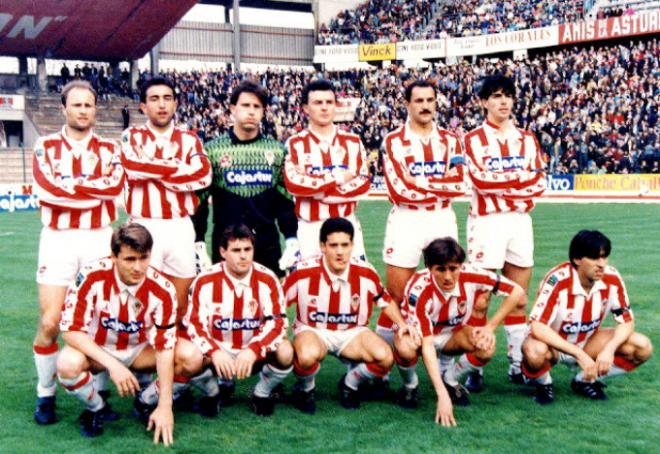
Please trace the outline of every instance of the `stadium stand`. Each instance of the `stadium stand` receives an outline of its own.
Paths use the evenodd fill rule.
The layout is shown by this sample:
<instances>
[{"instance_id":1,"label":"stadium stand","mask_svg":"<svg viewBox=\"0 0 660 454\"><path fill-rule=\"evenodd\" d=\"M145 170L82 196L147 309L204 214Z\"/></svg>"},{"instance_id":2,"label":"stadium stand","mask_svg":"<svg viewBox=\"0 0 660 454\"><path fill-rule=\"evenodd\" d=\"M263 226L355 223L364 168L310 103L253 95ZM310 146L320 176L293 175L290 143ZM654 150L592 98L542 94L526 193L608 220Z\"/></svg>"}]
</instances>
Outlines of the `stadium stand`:
<instances>
[{"instance_id":1,"label":"stadium stand","mask_svg":"<svg viewBox=\"0 0 660 454\"><path fill-rule=\"evenodd\" d=\"M271 91L271 106L264 125L264 132L283 141L305 126L299 99L302 88L311 77L325 77L334 80L339 98L360 98L353 122L345 125L360 134L366 147L372 152L379 150L382 136L406 120L400 83L420 77L437 80L441 93L439 117L443 126L461 135L481 122L481 109L474 94L478 80L486 74L503 72L516 77L519 94L516 115L518 124L537 133L553 173L615 173L650 172L660 159L660 122L658 118L658 101L660 94L660 45L658 39L643 42L597 48L568 48L525 60L481 60L475 65L467 63L452 66L436 65L426 69L414 69L394 66L384 69L313 73L296 70L234 73L230 71L210 72L168 73L180 88L179 120L189 128L197 130L202 139L208 140L224 132L230 125L228 102L231 88L244 78L256 79Z\"/></svg>"}]
</instances>

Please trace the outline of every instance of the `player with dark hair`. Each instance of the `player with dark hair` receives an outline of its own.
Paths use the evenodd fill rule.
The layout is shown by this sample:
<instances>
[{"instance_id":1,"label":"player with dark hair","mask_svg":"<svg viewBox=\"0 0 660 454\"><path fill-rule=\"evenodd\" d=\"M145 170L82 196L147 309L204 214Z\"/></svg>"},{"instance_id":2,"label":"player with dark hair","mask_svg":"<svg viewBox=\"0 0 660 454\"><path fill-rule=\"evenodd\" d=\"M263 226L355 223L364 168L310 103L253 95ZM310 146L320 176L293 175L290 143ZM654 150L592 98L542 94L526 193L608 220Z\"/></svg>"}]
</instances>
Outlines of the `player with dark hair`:
<instances>
[{"instance_id":1,"label":"player with dark hair","mask_svg":"<svg viewBox=\"0 0 660 454\"><path fill-rule=\"evenodd\" d=\"M530 333L523 344L523 371L529 382L535 385L536 389L534 400L540 404L550 404L554 399L552 380L549 370L558 362L581 370L571 381L571 387L574 392L593 400L607 400L601 377L611 377L631 371L646 361L652 355L652 343L647 337L635 331L634 320L626 288L618 271L607 263L611 248L610 240L599 231L582 230L575 235L570 244L569 261L558 265L548 272L540 285L535 304L530 314ZM617 327L600 327L607 312L612 313Z\"/></svg>"},{"instance_id":2,"label":"player with dark hair","mask_svg":"<svg viewBox=\"0 0 660 454\"><path fill-rule=\"evenodd\" d=\"M455 425L451 404L465 406L469 404L468 396L460 381L468 373L484 366L493 356L495 349L494 330L515 307L524 303L524 293L518 285L492 272L480 269L465 263L465 252L452 237L433 240L423 251L426 269L414 274L406 286L404 304L407 321L421 332L422 341L421 346L407 335L395 338L395 357L404 385L399 392L399 404L406 408L416 408L418 380L415 368L420 352L436 392L438 399L435 421L445 426ZM504 297L504 301L488 321L488 300L479 296L486 293L494 293ZM458 360L442 372L437 361L439 354L459 356Z\"/></svg>"},{"instance_id":3,"label":"player with dark hair","mask_svg":"<svg viewBox=\"0 0 660 454\"><path fill-rule=\"evenodd\" d=\"M177 291L179 321L185 312L188 289L195 275L195 232L190 218L195 212L199 203L195 191L207 187L211 181L211 167L198 137L192 132L181 129L175 125L174 116L178 105L174 85L169 79L155 77L145 82L140 91L140 108L147 117L147 122L144 126L128 128L122 135L122 160L128 179L128 189L126 209L131 219L147 227L154 238L154 246L152 252L152 264L172 281Z\"/></svg>"},{"instance_id":4,"label":"player with dark hair","mask_svg":"<svg viewBox=\"0 0 660 454\"><path fill-rule=\"evenodd\" d=\"M38 399L34 419L39 424L51 424L57 421L55 411L57 342L61 312L68 286L72 284L81 266L90 261L110 255L109 242L112 231L111 224L117 217L116 202L124 187L124 171L120 161L120 150L115 142L106 140L93 133L96 116L96 92L88 82L76 80L65 85L62 91L62 110L66 122L60 132L39 138L34 146L33 171L35 191L39 199L43 227L40 236L37 281L38 285L40 316L33 347L38 379L37 392Z\"/></svg>"},{"instance_id":5,"label":"player with dark hair","mask_svg":"<svg viewBox=\"0 0 660 454\"><path fill-rule=\"evenodd\" d=\"M341 130L334 125L337 99L332 83L326 80L314 80L304 87L302 94L302 107L309 120L309 127L287 140L288 153L285 166L285 181L288 191L295 196L295 211L298 218L298 230L297 235L303 260L319 256L319 232L324 220L334 217L344 217L352 223L355 229L354 250L355 257L365 257L365 252L361 226L355 214L358 198L367 193L370 187L366 152L359 136Z\"/></svg>"},{"instance_id":6,"label":"player with dark hair","mask_svg":"<svg viewBox=\"0 0 660 454\"><path fill-rule=\"evenodd\" d=\"M195 345L202 365L193 379L198 387L204 390L204 395L199 402L200 414L209 417L217 416L220 406L228 405L234 390L234 379L242 380L258 372L260 378L251 397L251 406L255 413L262 416L270 416L274 410L275 397L282 382L291 371L293 353L292 344L286 339L287 323L284 298L278 278L272 271L254 261L255 236L246 225L227 226L220 239L220 251L223 261L198 275L191 288L188 312L184 320L188 335Z\"/></svg>"},{"instance_id":7,"label":"player with dark hair","mask_svg":"<svg viewBox=\"0 0 660 454\"><path fill-rule=\"evenodd\" d=\"M473 187L473 192L467 225L468 253L470 263L491 270L501 270L502 275L517 283L527 293L534 260L534 244L531 212L535 205L535 199L544 192L546 183L540 146L536 137L530 132L517 127L512 116L516 93L514 80L500 74L485 77L478 95L485 113L484 124L468 133L464 138L469 173ZM524 382L520 367L522 357L521 346L527 329L525 307L516 308L504 321L510 365L508 374L511 381L520 384ZM480 391L484 385L481 372L475 372L468 378L467 387L474 392Z\"/></svg>"},{"instance_id":8,"label":"player with dark hair","mask_svg":"<svg viewBox=\"0 0 660 454\"><path fill-rule=\"evenodd\" d=\"M412 82L406 86L404 94L408 118L404 125L388 134L383 141L383 167L389 198L393 205L387 220L383 253L383 259L386 265L386 283L388 291L397 303L402 303L405 285L415 272L425 247L434 239L447 236L458 239L458 229L455 214L451 205L453 199L464 194L465 190L462 149L458 137L438 125L435 120L437 105L437 90L434 82L419 79ZM393 322L382 313L378 321L377 332L393 345ZM385 390L373 391L381 394Z\"/></svg>"},{"instance_id":9,"label":"player with dark hair","mask_svg":"<svg viewBox=\"0 0 660 454\"><path fill-rule=\"evenodd\" d=\"M367 263L352 257L354 225L346 218L330 218L323 222L319 234L322 256L312 260L300 262L295 271L288 276L284 284L285 299L289 305L296 304L296 319L294 325L294 371L298 380L294 388L292 397L294 406L304 412L312 414L316 408L314 395L315 377L319 372L321 360L329 353L351 363L351 368L338 384L341 405L347 408L358 408L360 404L359 386L367 380L383 376L389 372L393 362L392 351L382 338L368 328L372 307L375 303L400 326L400 334L415 335L404 322L397 304L392 301L383 287L375 270Z\"/></svg>"},{"instance_id":10,"label":"player with dark hair","mask_svg":"<svg viewBox=\"0 0 660 454\"><path fill-rule=\"evenodd\" d=\"M94 437L103 434L103 422L118 418L100 394L91 375L92 371L107 370L120 396L136 395L140 388L133 371L157 371L159 378L136 398L136 409L146 408L142 400L145 394L151 394L154 405L141 415L148 424L148 430L155 429L154 443L158 443L161 437L165 446L173 443L173 377L196 369L193 344L185 340L176 338L176 294L173 284L149 265L153 240L146 228L138 224L128 224L119 228L113 233L111 242L112 256L83 266L75 284L69 287L60 325L66 345L57 359L57 372L60 381L69 394L74 394L86 407L79 419L83 436Z\"/></svg>"},{"instance_id":11,"label":"player with dark hair","mask_svg":"<svg viewBox=\"0 0 660 454\"><path fill-rule=\"evenodd\" d=\"M193 217L196 234L197 271L210 267L205 241L210 197L213 202L212 263L220 261L220 237L226 227L239 223L247 225L257 235L254 245L254 260L280 276L284 275L283 270L293 265L300 254L296 237L297 225L293 202L284 185L283 172L285 149L282 144L275 140L262 135L260 126L268 104L268 96L266 90L255 82L244 80L233 90L230 99L230 108L234 121L233 127L221 136L204 145L213 169L213 180L210 187L199 193L201 202L198 212ZM279 231L286 238L286 247L281 267L279 262L282 257Z\"/></svg>"}]
</instances>

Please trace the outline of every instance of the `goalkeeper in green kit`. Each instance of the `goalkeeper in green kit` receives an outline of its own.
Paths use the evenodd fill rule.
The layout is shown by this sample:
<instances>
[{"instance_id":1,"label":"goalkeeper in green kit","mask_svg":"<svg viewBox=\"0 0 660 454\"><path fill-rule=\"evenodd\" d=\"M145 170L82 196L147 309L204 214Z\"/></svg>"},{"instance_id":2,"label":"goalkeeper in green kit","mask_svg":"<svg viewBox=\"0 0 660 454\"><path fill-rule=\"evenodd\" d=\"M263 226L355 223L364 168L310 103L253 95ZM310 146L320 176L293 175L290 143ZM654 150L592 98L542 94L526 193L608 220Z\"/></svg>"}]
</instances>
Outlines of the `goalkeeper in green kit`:
<instances>
[{"instance_id":1,"label":"goalkeeper in green kit","mask_svg":"<svg viewBox=\"0 0 660 454\"><path fill-rule=\"evenodd\" d=\"M254 260L269 268L279 276L283 275L283 270L292 267L300 256L297 238L297 222L292 197L285 188L282 173L286 151L282 144L261 134L260 125L268 100L267 92L262 86L247 80L240 83L233 91L230 98L230 108L234 121L233 127L223 135L205 144L204 148L212 164L213 178L211 186L199 192L200 206L192 219L195 227L196 237L196 260L198 272L210 267L211 263L206 250L205 239L209 209L209 197L212 197L213 211L212 254L213 264L220 261L219 249L222 232L229 226L242 223L252 229L256 236ZM281 253L278 226L286 241L285 252Z\"/></svg>"}]
</instances>

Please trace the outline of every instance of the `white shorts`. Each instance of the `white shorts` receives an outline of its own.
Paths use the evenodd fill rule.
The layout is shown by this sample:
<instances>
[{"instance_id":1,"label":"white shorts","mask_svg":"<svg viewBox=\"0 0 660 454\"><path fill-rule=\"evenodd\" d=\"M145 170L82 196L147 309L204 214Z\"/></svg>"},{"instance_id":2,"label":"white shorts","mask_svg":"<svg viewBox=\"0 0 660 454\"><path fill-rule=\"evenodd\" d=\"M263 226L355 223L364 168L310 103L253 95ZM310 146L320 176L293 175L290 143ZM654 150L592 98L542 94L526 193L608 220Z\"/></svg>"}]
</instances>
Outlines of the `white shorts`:
<instances>
[{"instance_id":1,"label":"white shorts","mask_svg":"<svg viewBox=\"0 0 660 454\"><path fill-rule=\"evenodd\" d=\"M104 350L120 362L125 366L130 368L130 367L138 356L150 345L146 341L136 346L130 346L123 350L119 350L109 349L103 346L102 345L103 350Z\"/></svg>"},{"instance_id":2,"label":"white shorts","mask_svg":"<svg viewBox=\"0 0 660 454\"><path fill-rule=\"evenodd\" d=\"M293 331L295 336L304 331L309 331L313 332L323 341L327 348L329 353L335 356L340 356L342 352L351 341L358 335L369 328L365 326L356 327L345 330L335 330L321 329L298 323L294 323Z\"/></svg>"},{"instance_id":3,"label":"white shorts","mask_svg":"<svg viewBox=\"0 0 660 454\"><path fill-rule=\"evenodd\" d=\"M299 244L302 260L313 258L321 254L319 243L320 243L320 233L321 227L324 221L314 221L312 222L298 219L298 224L297 237ZM366 260L366 254L364 246L361 224L354 214L345 217L354 225L354 233L352 257L361 258Z\"/></svg>"},{"instance_id":4,"label":"white shorts","mask_svg":"<svg viewBox=\"0 0 660 454\"><path fill-rule=\"evenodd\" d=\"M438 335L433 335L433 343L437 353L439 354L443 352L447 343L455 333L450 331L451 332L442 333Z\"/></svg>"},{"instance_id":5,"label":"white shorts","mask_svg":"<svg viewBox=\"0 0 660 454\"><path fill-rule=\"evenodd\" d=\"M111 254L110 243L113 230L110 226L97 229L74 229L56 230L49 227L43 227L40 236L38 266L38 270L36 274L36 281L40 284L62 286L68 287L74 282L81 267L88 262L106 257Z\"/></svg>"},{"instance_id":6,"label":"white shorts","mask_svg":"<svg viewBox=\"0 0 660 454\"><path fill-rule=\"evenodd\" d=\"M469 262L486 269L502 269L505 262L520 267L532 267L534 263L533 258L534 251L533 230L531 216L526 213L511 212L491 214L484 216L469 216L467 224L468 254Z\"/></svg>"},{"instance_id":7,"label":"white shorts","mask_svg":"<svg viewBox=\"0 0 660 454\"><path fill-rule=\"evenodd\" d=\"M147 228L152 235L154 243L151 254L151 266L170 276L180 278L190 278L195 277L195 255L194 248L195 232L191 219L186 216L182 218L168 219L146 218L131 218L130 221L140 224Z\"/></svg>"},{"instance_id":8,"label":"white shorts","mask_svg":"<svg viewBox=\"0 0 660 454\"><path fill-rule=\"evenodd\" d=\"M451 207L429 211L425 210L412 210L408 208L399 207L394 205L389 214L386 227L383 254L383 259L386 264L404 268L416 268L419 264L423 249L436 238L451 237L458 241L458 232L455 213Z\"/></svg>"},{"instance_id":9,"label":"white shorts","mask_svg":"<svg viewBox=\"0 0 660 454\"><path fill-rule=\"evenodd\" d=\"M375 330L376 334L380 335L392 348L394 347L394 343L395 331L390 328L386 328L379 325L377 325Z\"/></svg>"}]
</instances>

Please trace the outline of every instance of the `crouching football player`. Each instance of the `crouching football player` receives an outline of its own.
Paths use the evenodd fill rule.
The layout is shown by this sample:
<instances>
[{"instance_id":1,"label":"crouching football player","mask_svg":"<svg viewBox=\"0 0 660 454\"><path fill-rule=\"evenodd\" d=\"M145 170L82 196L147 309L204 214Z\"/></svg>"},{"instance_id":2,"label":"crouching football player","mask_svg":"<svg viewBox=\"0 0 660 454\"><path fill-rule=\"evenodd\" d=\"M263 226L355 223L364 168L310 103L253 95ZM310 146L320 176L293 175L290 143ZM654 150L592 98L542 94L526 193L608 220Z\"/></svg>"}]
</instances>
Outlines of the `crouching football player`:
<instances>
[{"instance_id":1,"label":"crouching football player","mask_svg":"<svg viewBox=\"0 0 660 454\"><path fill-rule=\"evenodd\" d=\"M352 257L354 230L353 223L344 218L330 218L322 224L320 232L320 247L322 254L321 258L299 263L297 269L285 280L284 293L288 304L296 304L297 310L294 326L294 371L298 380L294 387L292 399L295 407L306 413L313 414L316 409L314 393L315 377L319 372L321 360L329 353L351 363L351 370L339 381L340 403L346 408L356 408L360 407L359 385L367 380L386 375L392 367L393 361L392 351L383 339L367 327L373 304L378 304L400 327L401 335L407 333L414 336L402 318L397 304L393 302L384 289L376 272L368 263Z\"/></svg>"},{"instance_id":2,"label":"crouching football player","mask_svg":"<svg viewBox=\"0 0 660 454\"><path fill-rule=\"evenodd\" d=\"M259 415L266 416L273 414L275 401L283 381L292 370L293 350L292 345L286 338L287 323L282 290L276 275L269 269L253 261L255 236L247 226L240 224L225 229L220 239L220 254L224 260L197 276L191 288L188 309L184 322L189 337L195 345L200 362L205 364L191 381L206 394L199 401L199 411L204 416L213 417L218 414L219 406L229 405L234 388L234 378L242 380L257 372L260 377L251 398L252 409ZM220 378L219 387L215 375Z\"/></svg>"},{"instance_id":3,"label":"crouching football player","mask_svg":"<svg viewBox=\"0 0 660 454\"><path fill-rule=\"evenodd\" d=\"M68 289L60 326L66 346L60 353L57 363L58 377L65 389L83 402L86 408L80 417L82 436L93 437L102 434L104 421L117 419L118 415L111 410L96 388L91 372L107 370L120 396L135 395L140 386L132 371L157 371L159 379L146 389L157 387L158 404L145 418L149 430L155 429L154 444L161 438L166 446L173 442L173 423L172 402L174 374L184 374L198 367L192 363L194 350L192 344L184 340L177 342L175 334L176 294L174 286L156 270L149 267L150 256L153 240L147 229L138 224L128 224L114 231L111 240L111 257L94 262L82 268L76 283Z\"/></svg>"},{"instance_id":4,"label":"crouching football player","mask_svg":"<svg viewBox=\"0 0 660 454\"><path fill-rule=\"evenodd\" d=\"M432 241L423 251L426 269L415 273L404 289L404 301L409 322L422 332L421 348L408 335L395 337L395 357L404 385L399 392L399 405L413 409L417 404L418 379L415 368L420 352L438 398L435 421L445 426L456 425L453 413L453 404L463 406L469 405L468 393L459 382L469 373L486 364L493 356L495 349L494 330L511 311L526 303L523 291L517 284L492 272L465 264L465 252L453 238L447 237ZM505 298L491 319L487 321L488 299L480 296L490 292ZM441 374L438 362L438 354L459 356L458 360Z\"/></svg>"},{"instance_id":5,"label":"crouching football player","mask_svg":"<svg viewBox=\"0 0 660 454\"><path fill-rule=\"evenodd\" d=\"M646 336L634 331L633 315L624 283L616 269L608 264L608 257L611 251L611 241L601 232L584 230L577 233L571 242L569 250L569 261L556 266L546 275L540 286L535 304L530 315L531 326L529 335L523 344L523 373L536 387L534 400L540 404L550 404L554 399L550 368L558 362L581 369L571 382L571 388L575 393L593 400L604 400L608 398L602 389L606 386L598 378L615 376L631 371L648 359L652 352L652 344ZM609 310L618 326L612 328L600 328L603 318Z\"/></svg>"}]
</instances>

